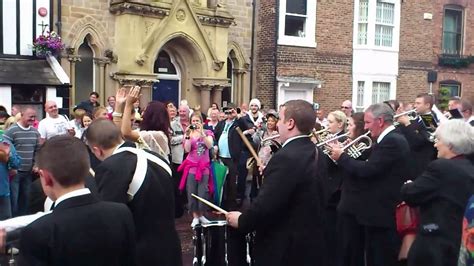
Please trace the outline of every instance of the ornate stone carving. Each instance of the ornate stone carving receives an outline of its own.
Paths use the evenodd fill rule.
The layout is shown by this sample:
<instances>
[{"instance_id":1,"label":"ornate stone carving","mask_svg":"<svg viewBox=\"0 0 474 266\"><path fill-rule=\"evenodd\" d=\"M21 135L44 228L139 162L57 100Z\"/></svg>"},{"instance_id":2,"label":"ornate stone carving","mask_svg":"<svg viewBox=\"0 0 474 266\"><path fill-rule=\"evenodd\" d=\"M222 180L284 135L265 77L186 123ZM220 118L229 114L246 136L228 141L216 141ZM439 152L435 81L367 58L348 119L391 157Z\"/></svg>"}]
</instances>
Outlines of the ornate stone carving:
<instances>
[{"instance_id":1,"label":"ornate stone carving","mask_svg":"<svg viewBox=\"0 0 474 266\"><path fill-rule=\"evenodd\" d=\"M148 35L150 31L153 27L155 23L151 21L145 21L145 34Z\"/></svg>"},{"instance_id":2,"label":"ornate stone carving","mask_svg":"<svg viewBox=\"0 0 474 266\"><path fill-rule=\"evenodd\" d=\"M148 60L148 56L146 54L142 54L138 56L137 57L135 61L138 65L143 66L146 60Z\"/></svg>"},{"instance_id":3,"label":"ornate stone carving","mask_svg":"<svg viewBox=\"0 0 474 266\"><path fill-rule=\"evenodd\" d=\"M110 49L108 49L104 51L104 56L110 60L110 62L115 63L117 63L118 59L118 56Z\"/></svg>"},{"instance_id":4,"label":"ornate stone carving","mask_svg":"<svg viewBox=\"0 0 474 266\"><path fill-rule=\"evenodd\" d=\"M151 17L162 18L169 15L169 9L161 8L163 7L153 6L141 3L123 2L119 3L111 3L109 10L112 14L116 15L125 14L134 14L142 16Z\"/></svg>"},{"instance_id":5,"label":"ornate stone carving","mask_svg":"<svg viewBox=\"0 0 474 266\"><path fill-rule=\"evenodd\" d=\"M109 62L111 62L109 58L93 58L94 63L100 66L104 66L106 65L111 63Z\"/></svg>"},{"instance_id":6,"label":"ornate stone carving","mask_svg":"<svg viewBox=\"0 0 474 266\"><path fill-rule=\"evenodd\" d=\"M158 82L156 74L142 75L144 74L133 74L125 73L113 72L115 73L110 73L110 77L114 80L118 81L121 86L128 85L150 86L152 86L154 82Z\"/></svg>"},{"instance_id":7,"label":"ornate stone carving","mask_svg":"<svg viewBox=\"0 0 474 266\"><path fill-rule=\"evenodd\" d=\"M176 19L181 22L185 20L186 18L186 14L184 10L183 9L179 9L178 11L177 9L176 15Z\"/></svg>"},{"instance_id":8,"label":"ornate stone carving","mask_svg":"<svg viewBox=\"0 0 474 266\"><path fill-rule=\"evenodd\" d=\"M222 68L225 62L224 61L220 61L216 60L213 63L213 69L216 71L220 71Z\"/></svg>"},{"instance_id":9,"label":"ornate stone carving","mask_svg":"<svg viewBox=\"0 0 474 266\"><path fill-rule=\"evenodd\" d=\"M218 17L203 15L197 15L197 16L199 20L203 25L212 26L217 26L229 28L231 25L235 25L234 19L232 18L226 18Z\"/></svg>"}]
</instances>

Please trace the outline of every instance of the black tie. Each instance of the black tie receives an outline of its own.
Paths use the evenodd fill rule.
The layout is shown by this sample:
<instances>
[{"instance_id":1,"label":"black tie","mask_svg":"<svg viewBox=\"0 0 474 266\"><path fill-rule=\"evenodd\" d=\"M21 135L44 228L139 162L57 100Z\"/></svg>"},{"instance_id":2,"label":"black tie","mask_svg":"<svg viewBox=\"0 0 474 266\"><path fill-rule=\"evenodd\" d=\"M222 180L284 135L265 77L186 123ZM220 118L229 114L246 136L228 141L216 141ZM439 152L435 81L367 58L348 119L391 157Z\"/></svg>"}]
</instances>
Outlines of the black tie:
<instances>
[{"instance_id":1,"label":"black tie","mask_svg":"<svg viewBox=\"0 0 474 266\"><path fill-rule=\"evenodd\" d=\"M55 207L55 202L53 202L50 208L50 212L51 210L52 212Z\"/></svg>"}]
</instances>

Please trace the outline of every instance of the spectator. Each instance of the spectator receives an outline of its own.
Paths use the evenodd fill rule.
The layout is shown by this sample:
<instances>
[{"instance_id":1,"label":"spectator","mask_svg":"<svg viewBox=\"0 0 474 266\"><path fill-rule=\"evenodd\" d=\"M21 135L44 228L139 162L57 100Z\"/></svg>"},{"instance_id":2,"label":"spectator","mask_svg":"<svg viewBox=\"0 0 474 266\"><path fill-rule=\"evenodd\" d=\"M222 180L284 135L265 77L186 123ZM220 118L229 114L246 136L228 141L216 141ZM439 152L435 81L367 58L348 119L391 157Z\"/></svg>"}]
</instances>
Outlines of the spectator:
<instances>
[{"instance_id":1,"label":"spectator","mask_svg":"<svg viewBox=\"0 0 474 266\"><path fill-rule=\"evenodd\" d=\"M345 100L341 105L341 111L343 111L345 113L346 117L351 117L353 112L354 112L352 106L352 102L349 100Z\"/></svg>"},{"instance_id":2,"label":"spectator","mask_svg":"<svg viewBox=\"0 0 474 266\"><path fill-rule=\"evenodd\" d=\"M195 227L198 223L206 224L210 221L204 217L204 214L207 209L206 205L191 196L191 194L195 194L202 198L209 199L210 163L209 149L213 146L213 135L212 131L203 129L202 116L197 112L191 116L191 125L186 129L184 145L184 148L188 155L186 159L179 168L178 171L183 171L183 175L180 184L180 190L183 190L186 185L189 205L189 210L192 212L193 220L190 227Z\"/></svg>"},{"instance_id":3,"label":"spectator","mask_svg":"<svg viewBox=\"0 0 474 266\"><path fill-rule=\"evenodd\" d=\"M84 129L82 125L82 118L86 112L85 110L81 109L75 108L74 113L74 120L71 120L70 123L71 127L74 129L75 133L75 137L81 139Z\"/></svg>"},{"instance_id":4,"label":"spectator","mask_svg":"<svg viewBox=\"0 0 474 266\"><path fill-rule=\"evenodd\" d=\"M75 134L74 130L69 123L69 122L63 115L59 115L57 105L54 101L47 101L45 104L45 110L48 115L47 117L40 121L38 130L41 136L40 141L41 145L46 140L54 136L68 134L74 136Z\"/></svg>"},{"instance_id":5,"label":"spectator","mask_svg":"<svg viewBox=\"0 0 474 266\"><path fill-rule=\"evenodd\" d=\"M107 119L109 118L107 111L108 110L104 107L98 106L100 107L95 108L93 113L94 115L94 119L104 118Z\"/></svg>"},{"instance_id":6,"label":"spectator","mask_svg":"<svg viewBox=\"0 0 474 266\"><path fill-rule=\"evenodd\" d=\"M14 177L11 182L11 203L13 216L26 214L28 207L27 205L30 185L33 179L32 172L34 161L33 159L36 151L39 147L39 141L40 135L38 131L32 126L36 117L36 112L34 108L26 106L21 112L21 118L4 133L4 138L12 143L21 159L21 164L16 175Z\"/></svg>"},{"instance_id":7,"label":"spectator","mask_svg":"<svg viewBox=\"0 0 474 266\"><path fill-rule=\"evenodd\" d=\"M112 113L114 111L116 99L115 100L115 96L110 96L107 98L107 102L108 104L106 108L108 113Z\"/></svg>"},{"instance_id":8,"label":"spectator","mask_svg":"<svg viewBox=\"0 0 474 266\"><path fill-rule=\"evenodd\" d=\"M316 114L317 114L316 123L320 124L323 128L327 128L329 123L325 115L325 112L321 109L317 109Z\"/></svg>"},{"instance_id":9,"label":"spectator","mask_svg":"<svg viewBox=\"0 0 474 266\"><path fill-rule=\"evenodd\" d=\"M13 144L1 136L0 137L0 220L11 218L12 214L11 207L10 188L10 184L9 175L14 171L20 167L21 163L21 159L18 155Z\"/></svg>"},{"instance_id":10,"label":"spectator","mask_svg":"<svg viewBox=\"0 0 474 266\"><path fill-rule=\"evenodd\" d=\"M209 120L204 126L204 128L210 130L214 132L215 128L217 125L219 121L219 115L220 111L217 109L213 109L211 110L210 111Z\"/></svg>"},{"instance_id":11,"label":"spectator","mask_svg":"<svg viewBox=\"0 0 474 266\"><path fill-rule=\"evenodd\" d=\"M190 109L188 105L181 104L179 107L178 112L179 116L179 120L183 129L188 127L189 125Z\"/></svg>"},{"instance_id":12,"label":"spectator","mask_svg":"<svg viewBox=\"0 0 474 266\"><path fill-rule=\"evenodd\" d=\"M461 101L461 111L464 117L464 120L472 126L474 126L474 119L471 102L465 99Z\"/></svg>"},{"instance_id":13,"label":"spectator","mask_svg":"<svg viewBox=\"0 0 474 266\"><path fill-rule=\"evenodd\" d=\"M208 109L207 114L208 119L211 115L211 111L213 110L215 110L219 111L219 107L217 103L212 103L210 108Z\"/></svg>"},{"instance_id":14,"label":"spectator","mask_svg":"<svg viewBox=\"0 0 474 266\"><path fill-rule=\"evenodd\" d=\"M89 95L89 100L79 103L78 107L80 106L88 112L92 113L95 110L93 109L100 106L100 105L98 101L99 98L99 94L96 92L91 92Z\"/></svg>"}]
</instances>

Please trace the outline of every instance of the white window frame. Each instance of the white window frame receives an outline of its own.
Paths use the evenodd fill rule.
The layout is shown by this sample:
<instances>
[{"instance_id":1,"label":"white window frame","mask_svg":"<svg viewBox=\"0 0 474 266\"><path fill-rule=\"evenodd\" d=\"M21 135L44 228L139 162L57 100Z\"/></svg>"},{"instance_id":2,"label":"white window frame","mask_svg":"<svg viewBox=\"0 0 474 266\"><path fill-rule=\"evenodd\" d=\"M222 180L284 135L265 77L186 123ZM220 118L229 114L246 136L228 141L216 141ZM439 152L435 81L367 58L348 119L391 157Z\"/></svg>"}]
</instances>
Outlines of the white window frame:
<instances>
[{"instance_id":1,"label":"white window frame","mask_svg":"<svg viewBox=\"0 0 474 266\"><path fill-rule=\"evenodd\" d=\"M373 90L373 82L386 83L390 83L389 99L396 99L397 87L397 76L384 76L362 75L358 75L353 78L354 82L353 83L353 93L352 97L354 105L357 111L363 111L372 104L377 104L372 102ZM359 105L357 99L358 101L358 88L359 82L364 82L363 105Z\"/></svg>"},{"instance_id":2,"label":"white window frame","mask_svg":"<svg viewBox=\"0 0 474 266\"><path fill-rule=\"evenodd\" d=\"M278 44L281 45L295 46L306 47L310 47L314 48L317 46L316 39L315 35L316 35L316 0L307 0L307 13L305 27L305 36L301 37L289 36L285 35L285 29L286 7L287 2L292 0L280 0L279 13L279 21Z\"/></svg>"},{"instance_id":3,"label":"white window frame","mask_svg":"<svg viewBox=\"0 0 474 266\"><path fill-rule=\"evenodd\" d=\"M354 21L358 23L354 23L353 38L353 49L364 49L399 52L400 32L400 25L401 5L399 0L382 0L382 2L390 3L394 4L394 19L392 37L392 45L391 47L375 45L375 37L376 25L387 25L385 24L377 23L376 20L377 0L368 0L368 10L367 33L367 40L366 44L359 44L358 40L359 28L359 23L360 1L356 0L354 2Z\"/></svg>"}]
</instances>

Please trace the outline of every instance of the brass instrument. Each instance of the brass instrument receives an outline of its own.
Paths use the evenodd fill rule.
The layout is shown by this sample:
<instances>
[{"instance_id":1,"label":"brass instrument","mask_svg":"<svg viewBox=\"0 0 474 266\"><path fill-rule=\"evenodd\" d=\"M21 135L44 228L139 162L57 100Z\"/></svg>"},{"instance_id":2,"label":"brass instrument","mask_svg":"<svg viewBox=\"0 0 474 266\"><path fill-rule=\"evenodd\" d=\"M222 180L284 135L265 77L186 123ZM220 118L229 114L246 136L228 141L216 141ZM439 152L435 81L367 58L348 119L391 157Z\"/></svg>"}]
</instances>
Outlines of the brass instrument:
<instances>
[{"instance_id":1,"label":"brass instrument","mask_svg":"<svg viewBox=\"0 0 474 266\"><path fill-rule=\"evenodd\" d=\"M280 137L280 136L281 135L278 134L262 139L261 142L262 143L272 140L273 140Z\"/></svg>"},{"instance_id":2,"label":"brass instrument","mask_svg":"<svg viewBox=\"0 0 474 266\"><path fill-rule=\"evenodd\" d=\"M346 133L341 135L336 136L332 136L323 140L323 141L318 143L316 146L319 147L323 146L329 143L339 139L343 137L347 137L349 134L349 132Z\"/></svg>"},{"instance_id":3,"label":"brass instrument","mask_svg":"<svg viewBox=\"0 0 474 266\"><path fill-rule=\"evenodd\" d=\"M351 157L355 159L356 159L361 156L363 151L371 148L372 144L372 139L367 135L371 134L369 130L368 132L356 138L343 147L342 148L343 151L347 150L347 154ZM361 141L366 139L367 143Z\"/></svg>"},{"instance_id":4,"label":"brass instrument","mask_svg":"<svg viewBox=\"0 0 474 266\"><path fill-rule=\"evenodd\" d=\"M409 115L410 118L410 120L415 120L417 118L418 114L417 115L417 111L414 107L414 109L407 111L394 115L393 119L394 118L395 119L402 116L407 115ZM411 114L413 115L410 116L410 114Z\"/></svg>"},{"instance_id":5,"label":"brass instrument","mask_svg":"<svg viewBox=\"0 0 474 266\"><path fill-rule=\"evenodd\" d=\"M313 130L309 135L310 137L314 137L315 138L317 143L321 142L322 141L328 137L329 133L328 128L324 128L324 129L317 131Z\"/></svg>"}]
</instances>

